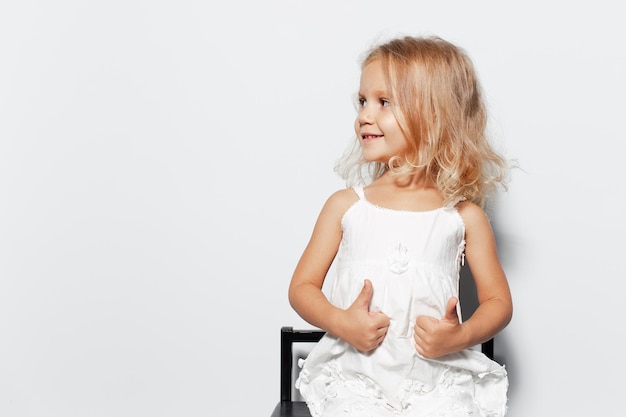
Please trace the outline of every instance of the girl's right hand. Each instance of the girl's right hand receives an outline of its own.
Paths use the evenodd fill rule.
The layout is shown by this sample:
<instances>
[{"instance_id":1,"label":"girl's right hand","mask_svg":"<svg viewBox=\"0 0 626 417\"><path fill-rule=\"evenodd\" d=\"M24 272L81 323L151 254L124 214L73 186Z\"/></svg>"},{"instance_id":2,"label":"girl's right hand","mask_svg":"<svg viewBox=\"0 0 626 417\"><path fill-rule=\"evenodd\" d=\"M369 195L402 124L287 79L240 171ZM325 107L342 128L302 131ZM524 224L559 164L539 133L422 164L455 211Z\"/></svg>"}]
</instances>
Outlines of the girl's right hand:
<instances>
[{"instance_id":1,"label":"girl's right hand","mask_svg":"<svg viewBox=\"0 0 626 417\"><path fill-rule=\"evenodd\" d=\"M381 312L372 312L368 310L373 296L373 287L371 281L366 279L362 290L351 306L345 312L342 329L342 333L340 337L361 352L368 352L373 350L381 344L389 328L390 320L388 316Z\"/></svg>"}]
</instances>

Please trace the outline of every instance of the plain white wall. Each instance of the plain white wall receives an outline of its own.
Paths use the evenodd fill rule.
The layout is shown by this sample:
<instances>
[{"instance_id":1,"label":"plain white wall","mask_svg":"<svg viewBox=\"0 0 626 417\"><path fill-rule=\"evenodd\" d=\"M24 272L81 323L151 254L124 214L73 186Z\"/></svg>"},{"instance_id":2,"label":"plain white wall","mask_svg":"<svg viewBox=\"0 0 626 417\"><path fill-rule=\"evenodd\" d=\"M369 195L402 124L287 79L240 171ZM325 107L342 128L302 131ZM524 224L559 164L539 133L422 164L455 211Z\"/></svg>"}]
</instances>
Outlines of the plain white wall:
<instances>
[{"instance_id":1,"label":"plain white wall","mask_svg":"<svg viewBox=\"0 0 626 417\"><path fill-rule=\"evenodd\" d=\"M611 1L574 2L269 1L217 2L187 1L4 1L0 6L0 416L268 416L278 399L280 325L306 326L289 307L285 289L325 197L343 185L331 168L352 135L353 95L357 87L359 57L376 39L403 34L437 34L467 48L480 74L492 115L491 130L499 146L525 169L514 173L511 188L499 201L492 220L515 299L515 319L497 339L496 353L510 371L510 417L622 415L621 386L610 381L626 372L620 354L624 329L621 318L625 223L622 202L626 53L621 11Z\"/></svg>"}]
</instances>

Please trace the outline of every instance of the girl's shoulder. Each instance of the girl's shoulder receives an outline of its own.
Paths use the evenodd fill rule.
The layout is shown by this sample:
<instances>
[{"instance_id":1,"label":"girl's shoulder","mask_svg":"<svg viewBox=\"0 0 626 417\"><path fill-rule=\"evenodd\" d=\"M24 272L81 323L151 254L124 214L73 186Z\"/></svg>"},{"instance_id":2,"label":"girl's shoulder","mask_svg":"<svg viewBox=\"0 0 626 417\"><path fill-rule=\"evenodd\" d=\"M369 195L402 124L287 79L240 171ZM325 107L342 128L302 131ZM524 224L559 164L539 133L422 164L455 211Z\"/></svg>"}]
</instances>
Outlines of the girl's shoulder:
<instances>
[{"instance_id":1,"label":"girl's shoulder","mask_svg":"<svg viewBox=\"0 0 626 417\"><path fill-rule=\"evenodd\" d=\"M350 207L358 201L358 196L353 189L342 189L331 194L327 199L319 215L316 229L324 230L328 231L333 230L340 234L342 220L344 215Z\"/></svg>"},{"instance_id":2,"label":"girl's shoulder","mask_svg":"<svg viewBox=\"0 0 626 417\"><path fill-rule=\"evenodd\" d=\"M336 191L328 197L325 205L325 209L337 213L341 217L346 210L358 201L359 197L355 190L351 188L347 188Z\"/></svg>"},{"instance_id":3,"label":"girl's shoulder","mask_svg":"<svg viewBox=\"0 0 626 417\"><path fill-rule=\"evenodd\" d=\"M468 201L461 201L455 205L458 212L467 228L470 228L474 225L484 225L490 223L486 213L482 207L475 203Z\"/></svg>"}]
</instances>

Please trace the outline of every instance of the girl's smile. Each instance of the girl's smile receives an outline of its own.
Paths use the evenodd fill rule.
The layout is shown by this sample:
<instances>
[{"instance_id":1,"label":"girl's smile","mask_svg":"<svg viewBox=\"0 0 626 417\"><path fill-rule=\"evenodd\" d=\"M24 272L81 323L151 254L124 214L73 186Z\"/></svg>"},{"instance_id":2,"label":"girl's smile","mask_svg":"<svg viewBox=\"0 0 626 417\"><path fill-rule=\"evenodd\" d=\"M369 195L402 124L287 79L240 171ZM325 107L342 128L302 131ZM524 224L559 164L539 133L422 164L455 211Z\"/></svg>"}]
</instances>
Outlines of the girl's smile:
<instances>
[{"instance_id":1,"label":"girl's smile","mask_svg":"<svg viewBox=\"0 0 626 417\"><path fill-rule=\"evenodd\" d=\"M360 135L363 142L365 142L372 141L377 139L384 138L384 136L382 135L373 135L365 133Z\"/></svg>"}]
</instances>

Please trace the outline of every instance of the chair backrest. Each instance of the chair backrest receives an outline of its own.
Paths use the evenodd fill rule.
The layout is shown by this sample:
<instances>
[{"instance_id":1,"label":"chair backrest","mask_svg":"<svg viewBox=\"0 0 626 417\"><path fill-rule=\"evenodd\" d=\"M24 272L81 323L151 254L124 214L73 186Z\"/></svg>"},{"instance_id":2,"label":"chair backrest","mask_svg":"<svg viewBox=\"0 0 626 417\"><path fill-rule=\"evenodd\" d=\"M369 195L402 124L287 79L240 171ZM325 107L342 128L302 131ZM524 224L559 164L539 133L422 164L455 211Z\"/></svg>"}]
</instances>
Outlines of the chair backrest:
<instances>
[{"instance_id":1,"label":"chair backrest","mask_svg":"<svg viewBox=\"0 0 626 417\"><path fill-rule=\"evenodd\" d=\"M281 370L280 385L280 391L281 401L292 401L293 373L293 344L303 342L318 342L325 333L320 330L295 330L289 326L285 326L281 328L281 353L280 366Z\"/></svg>"}]
</instances>

